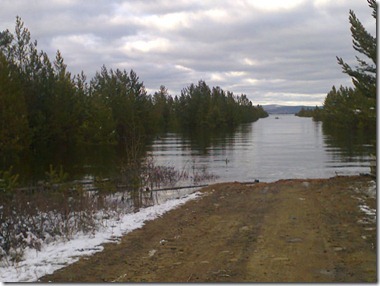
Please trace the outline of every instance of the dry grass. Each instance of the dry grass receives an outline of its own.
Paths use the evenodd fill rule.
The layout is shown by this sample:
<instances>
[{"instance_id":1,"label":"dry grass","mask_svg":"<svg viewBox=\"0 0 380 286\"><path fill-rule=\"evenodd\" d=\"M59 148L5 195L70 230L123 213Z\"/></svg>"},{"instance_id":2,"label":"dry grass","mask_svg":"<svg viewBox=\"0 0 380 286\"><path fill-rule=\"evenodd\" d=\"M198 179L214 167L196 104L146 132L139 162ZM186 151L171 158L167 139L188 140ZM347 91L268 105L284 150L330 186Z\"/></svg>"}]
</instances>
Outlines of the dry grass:
<instances>
[{"instance_id":1,"label":"dry grass","mask_svg":"<svg viewBox=\"0 0 380 286\"><path fill-rule=\"evenodd\" d=\"M1 203L0 208L0 260L9 264L16 263L21 260L25 249L30 248L40 250L42 244L59 239L69 240L77 233L92 233L99 229L107 219L118 217L126 213L137 211L141 208L153 205L158 201L157 192L152 192L152 189L170 186L174 186L179 182L191 178L193 183L197 183L215 178L204 170L193 172L191 177L186 170L179 171L172 167L155 165L152 159L148 159L142 163L140 161L138 166L134 165L122 169L121 180L115 181L95 179L89 187L78 182L67 183L67 174L60 168L51 167L46 173L46 180L38 185L31 188L17 188L18 175L12 174L12 170L0 174L0 184L0 199Z\"/></svg>"}]
</instances>

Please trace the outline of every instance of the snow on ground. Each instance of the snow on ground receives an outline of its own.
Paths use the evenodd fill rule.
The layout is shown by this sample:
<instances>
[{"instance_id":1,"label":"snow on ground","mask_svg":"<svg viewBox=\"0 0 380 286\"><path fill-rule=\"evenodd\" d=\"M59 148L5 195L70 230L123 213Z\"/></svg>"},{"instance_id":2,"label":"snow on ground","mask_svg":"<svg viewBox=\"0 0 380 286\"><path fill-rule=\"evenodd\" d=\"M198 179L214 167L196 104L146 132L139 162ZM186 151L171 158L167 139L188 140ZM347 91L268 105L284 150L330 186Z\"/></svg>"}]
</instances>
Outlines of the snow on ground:
<instances>
[{"instance_id":1,"label":"snow on ground","mask_svg":"<svg viewBox=\"0 0 380 286\"><path fill-rule=\"evenodd\" d=\"M126 214L118 219L111 219L105 224L108 225L90 236L88 235L78 234L68 241L56 241L42 246L41 251L37 251L34 249L28 249L25 251L24 260L20 262L15 266L0 265L0 281L5 282L33 282L38 281L38 278L51 273L55 271L79 260L80 256L90 255L103 250L103 243L117 240L122 236L134 230L142 227L146 221L152 220L157 218L166 212L179 206L190 200L197 198L202 194L196 192L184 197L165 201L164 203L141 209L139 212Z\"/></svg>"},{"instance_id":2,"label":"snow on ground","mask_svg":"<svg viewBox=\"0 0 380 286\"><path fill-rule=\"evenodd\" d=\"M377 192L377 185L376 181L372 180L369 184L368 188L364 190L365 194L367 194L369 197L376 198Z\"/></svg>"},{"instance_id":3,"label":"snow on ground","mask_svg":"<svg viewBox=\"0 0 380 286\"><path fill-rule=\"evenodd\" d=\"M374 181L370 181L367 187L354 187L355 192L361 196L353 196L353 198L357 199L359 203L358 207L362 211L365 216L364 217L359 219L358 222L362 224L375 223L377 218L376 213L377 215L377 210L372 208L366 204L366 200L363 196L371 198L376 198L377 192L377 186L376 181L372 180Z\"/></svg>"},{"instance_id":4,"label":"snow on ground","mask_svg":"<svg viewBox=\"0 0 380 286\"><path fill-rule=\"evenodd\" d=\"M368 220L372 222L376 222L376 216L377 210L375 209L370 208L368 205L364 204L360 204L359 207L362 212L366 215ZM368 196L372 198L376 198L376 194L377 194L376 188L377 186L376 181L371 181L368 187L369 188L364 189L364 193Z\"/></svg>"}]
</instances>

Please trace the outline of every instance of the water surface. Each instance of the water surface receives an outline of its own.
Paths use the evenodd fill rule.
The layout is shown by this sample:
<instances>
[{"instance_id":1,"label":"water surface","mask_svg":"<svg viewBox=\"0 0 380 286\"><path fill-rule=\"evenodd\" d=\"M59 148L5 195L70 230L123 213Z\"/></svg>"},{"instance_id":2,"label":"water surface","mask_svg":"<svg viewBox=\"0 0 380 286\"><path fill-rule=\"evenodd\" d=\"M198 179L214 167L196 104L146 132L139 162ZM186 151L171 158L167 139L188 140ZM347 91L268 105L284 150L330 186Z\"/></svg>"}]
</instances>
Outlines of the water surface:
<instances>
[{"instance_id":1,"label":"water surface","mask_svg":"<svg viewBox=\"0 0 380 286\"><path fill-rule=\"evenodd\" d=\"M209 144L197 144L197 138L184 138L174 133L168 133L155 140L152 144L150 154L154 157L157 164L162 165L174 166L179 169L184 169L195 172L203 170L218 176L217 181L251 181L258 180L267 182L290 178L327 178L337 175L356 175L362 173L370 173L370 153L374 151L374 147L364 139L348 136L343 144L324 132L320 122L315 122L310 118L302 118L291 115L272 115L256 122L240 126L236 132L208 140Z\"/></svg>"}]
</instances>

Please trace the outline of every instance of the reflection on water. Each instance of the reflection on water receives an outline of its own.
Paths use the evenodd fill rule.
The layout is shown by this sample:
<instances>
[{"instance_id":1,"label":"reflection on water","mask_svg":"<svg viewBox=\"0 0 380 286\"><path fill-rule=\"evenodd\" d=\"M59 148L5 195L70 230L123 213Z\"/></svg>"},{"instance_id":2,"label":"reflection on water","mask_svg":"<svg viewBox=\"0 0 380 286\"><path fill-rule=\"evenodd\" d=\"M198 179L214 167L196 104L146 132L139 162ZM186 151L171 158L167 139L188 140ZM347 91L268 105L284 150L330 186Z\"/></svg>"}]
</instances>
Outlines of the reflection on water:
<instances>
[{"instance_id":1,"label":"reflection on water","mask_svg":"<svg viewBox=\"0 0 380 286\"><path fill-rule=\"evenodd\" d=\"M38 181L46 179L46 173L49 169L51 164L55 168L62 166L65 173L69 175L69 180L77 180L85 178L89 176L92 177L112 178L114 174L118 172L120 168L120 157L113 146L77 146L69 148L65 148L60 146L50 146L40 150L34 151L27 151L22 154L16 155L10 154L6 154L1 157L0 166L0 170L7 170L12 167L13 172L20 175L20 183L23 185L35 185Z\"/></svg>"},{"instance_id":2,"label":"reflection on water","mask_svg":"<svg viewBox=\"0 0 380 286\"><path fill-rule=\"evenodd\" d=\"M361 154L366 154L370 151L376 152L373 147L376 145L376 134L372 134L366 131L355 131L347 132L344 130L339 129L337 130L327 128L329 127L322 126L323 132L325 135L325 142L329 149L334 149L340 153L343 160L350 160L354 157Z\"/></svg>"},{"instance_id":3,"label":"reflection on water","mask_svg":"<svg viewBox=\"0 0 380 286\"><path fill-rule=\"evenodd\" d=\"M185 138L173 133L169 133L155 140L150 149L150 153L159 165L169 165L181 169L191 168L196 169L202 168L219 177L216 181L253 181L257 179L261 181L272 181L288 178L319 178L340 175L352 175L362 173L369 173L369 154L375 151L370 138L351 135L336 138L322 130L322 123L313 121L309 118L300 118L293 115L279 115L277 120L274 115L250 124L243 125L234 133L209 140L210 144L206 146L196 147L196 138Z\"/></svg>"},{"instance_id":4,"label":"reflection on water","mask_svg":"<svg viewBox=\"0 0 380 286\"><path fill-rule=\"evenodd\" d=\"M181 185L192 184L200 179L207 179L198 183L215 182L214 176L218 177L215 181L273 181L286 178L317 178L364 173L369 173L370 167L369 158L371 153L375 153L375 142L376 134L340 133L323 128L322 123L313 121L309 118L300 118L293 115L273 115L253 123L241 125L233 132L204 133L188 135L169 133L159 136L147 149L147 155L152 156L155 166L173 167L188 179L181 181ZM56 146L50 150L45 149L38 153L30 153L14 158L2 157L0 169L6 170L12 165L14 170L28 184L34 184L45 177L45 173L51 164L56 167L62 165L64 171L70 175L70 179L75 180L95 177L117 179L121 176L121 171L123 167L123 156L113 147L105 147L99 146L70 148L65 150Z\"/></svg>"}]
</instances>

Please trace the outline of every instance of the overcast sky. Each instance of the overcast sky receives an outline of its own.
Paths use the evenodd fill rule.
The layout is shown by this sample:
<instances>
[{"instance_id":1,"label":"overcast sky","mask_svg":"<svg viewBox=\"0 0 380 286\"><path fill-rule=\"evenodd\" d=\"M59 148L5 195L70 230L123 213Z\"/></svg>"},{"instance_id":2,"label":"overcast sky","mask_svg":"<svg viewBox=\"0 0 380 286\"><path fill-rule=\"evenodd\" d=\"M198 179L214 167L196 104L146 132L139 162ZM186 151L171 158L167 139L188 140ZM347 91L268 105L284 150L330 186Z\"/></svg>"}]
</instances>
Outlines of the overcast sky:
<instances>
[{"instance_id":1,"label":"overcast sky","mask_svg":"<svg viewBox=\"0 0 380 286\"><path fill-rule=\"evenodd\" d=\"M14 31L16 16L20 16L31 33L33 39L38 41L37 49L46 51L52 61L57 50L61 52L70 72L76 74L83 71L90 80L103 64L108 68L127 70L133 69L144 83L149 93L153 93L163 84L172 95L179 95L183 88L202 79L210 86L219 86L238 95L244 93L256 104L321 105L327 93L333 85L351 85L350 77L342 73L335 56L340 56L349 63L355 64L356 53L353 49L348 16L351 8L371 34L375 34L376 25L366 0L223 0L216 1L196 0L130 0L126 1L100 0L83 1L77 0L0 0L0 30Z\"/></svg>"}]
</instances>

